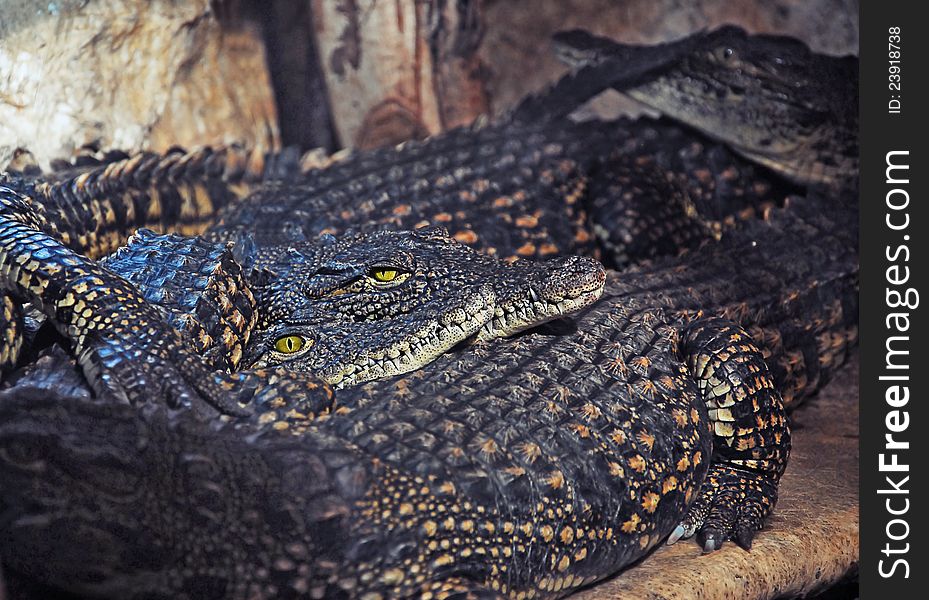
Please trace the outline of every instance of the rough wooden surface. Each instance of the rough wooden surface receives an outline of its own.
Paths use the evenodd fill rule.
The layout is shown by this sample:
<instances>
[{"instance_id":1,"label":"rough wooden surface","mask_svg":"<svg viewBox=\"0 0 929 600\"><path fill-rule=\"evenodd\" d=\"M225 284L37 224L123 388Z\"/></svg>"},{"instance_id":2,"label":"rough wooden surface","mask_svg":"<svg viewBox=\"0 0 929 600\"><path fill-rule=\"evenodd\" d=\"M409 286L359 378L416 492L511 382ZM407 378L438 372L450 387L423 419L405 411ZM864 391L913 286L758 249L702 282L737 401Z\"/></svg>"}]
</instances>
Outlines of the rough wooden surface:
<instances>
[{"instance_id":1,"label":"rough wooden surface","mask_svg":"<svg viewBox=\"0 0 929 600\"><path fill-rule=\"evenodd\" d=\"M858 463L858 361L856 357L821 394L793 413L794 443L790 463L782 484L779 502L766 528L759 533L749 553L729 543L719 552L703 555L695 543L686 540L659 549L636 566L605 582L578 594L577 599L616 598L691 600L716 600L769 599L809 595L834 583L857 568L859 554Z\"/></svg>"},{"instance_id":2,"label":"rough wooden surface","mask_svg":"<svg viewBox=\"0 0 929 600\"><path fill-rule=\"evenodd\" d=\"M479 75L479 64L474 54L480 33L478 2L398 0L386 2L371 0L312 0L312 11L318 49L329 95L334 126L343 146L370 148L425 136L469 122L486 110L487 102Z\"/></svg>"},{"instance_id":3,"label":"rough wooden surface","mask_svg":"<svg viewBox=\"0 0 929 600\"><path fill-rule=\"evenodd\" d=\"M259 34L245 23L222 23L211 7L222 3L199 0L180 2L165 0L86 0L79 2L33 2L18 0L0 0L0 167L4 166L17 147L29 148L43 166L52 158L67 156L82 145L95 142L107 148L163 150L175 144L188 146L237 142L264 149L278 146L277 116Z\"/></svg>"}]
</instances>

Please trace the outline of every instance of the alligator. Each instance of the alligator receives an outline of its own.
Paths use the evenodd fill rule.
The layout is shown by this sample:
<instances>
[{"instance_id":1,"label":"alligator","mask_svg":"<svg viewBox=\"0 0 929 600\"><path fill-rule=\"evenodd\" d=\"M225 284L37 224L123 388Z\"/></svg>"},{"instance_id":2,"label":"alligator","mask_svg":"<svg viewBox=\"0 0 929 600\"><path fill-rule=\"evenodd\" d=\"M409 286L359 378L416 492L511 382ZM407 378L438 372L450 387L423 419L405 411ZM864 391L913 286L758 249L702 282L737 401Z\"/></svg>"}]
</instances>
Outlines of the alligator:
<instances>
[{"instance_id":1,"label":"alligator","mask_svg":"<svg viewBox=\"0 0 929 600\"><path fill-rule=\"evenodd\" d=\"M10 570L75 592L112 597L297 596L556 597L615 573L666 539L694 534L709 551L730 538L747 547L776 500L776 484L789 453L789 432L778 389L794 389L793 403L821 386L853 345L857 326L856 215L843 203L792 199L787 209L775 209L712 244L676 258L608 275L603 299L580 313L570 334L528 332L506 344L476 344L444 356L412 374L338 390L338 409L318 415L311 426L281 431L270 423L206 419L192 411L152 402L143 407L68 397L66 387L37 390L24 381L0 393L0 477L6 483L0 513L3 561Z\"/></svg>"},{"instance_id":2,"label":"alligator","mask_svg":"<svg viewBox=\"0 0 929 600\"><path fill-rule=\"evenodd\" d=\"M854 56L835 57L812 52L803 42L791 37L772 35L750 35L737 26L727 25L709 32L700 32L689 37L688 51L669 55L669 59L637 80L625 79L616 89L640 102L727 144L741 155L803 185L832 187L834 193L857 189L859 155L858 146L858 58ZM578 29L557 33L554 38L555 51L567 64L582 66L587 73L599 66L605 76L643 50L639 45L622 44Z\"/></svg>"}]
</instances>

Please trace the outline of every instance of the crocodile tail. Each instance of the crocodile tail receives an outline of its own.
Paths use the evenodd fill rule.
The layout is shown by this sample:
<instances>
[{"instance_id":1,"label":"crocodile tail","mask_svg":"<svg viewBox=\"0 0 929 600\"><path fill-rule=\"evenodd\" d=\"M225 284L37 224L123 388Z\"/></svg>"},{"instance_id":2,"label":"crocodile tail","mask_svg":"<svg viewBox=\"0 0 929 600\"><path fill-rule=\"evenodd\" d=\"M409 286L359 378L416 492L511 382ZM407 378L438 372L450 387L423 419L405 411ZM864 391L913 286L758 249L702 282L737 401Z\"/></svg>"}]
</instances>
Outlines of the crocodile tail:
<instances>
[{"instance_id":1,"label":"crocodile tail","mask_svg":"<svg viewBox=\"0 0 929 600\"><path fill-rule=\"evenodd\" d=\"M524 97L511 112L509 117L515 122L529 123L554 120L568 115L587 101L610 87L611 83L604 75L606 70L600 65L584 65L563 76L553 84L536 93Z\"/></svg>"},{"instance_id":2,"label":"crocodile tail","mask_svg":"<svg viewBox=\"0 0 929 600\"><path fill-rule=\"evenodd\" d=\"M790 407L817 392L847 360L858 343L859 288L857 201L843 207L841 199L790 198L785 209L770 210L766 220L779 229L800 233L804 239L793 252L807 255L788 266L789 256L771 265L773 269L782 268L791 273L804 273L792 279L777 302L769 302L758 307L748 329L764 349L765 359L782 393L785 406Z\"/></svg>"},{"instance_id":3,"label":"crocodile tail","mask_svg":"<svg viewBox=\"0 0 929 600\"><path fill-rule=\"evenodd\" d=\"M227 163L226 178L249 181L292 179L301 176L305 169L304 163L308 161L322 161L328 159L324 149L317 148L302 154L297 146L289 146L277 151L266 152L238 144L228 144L214 147L200 147L190 150L176 144L160 153L148 152L153 156L166 156L176 154L192 154L206 149L218 153L229 153L233 156ZM71 157L52 158L49 162L50 169L44 170L32 154L27 149L18 149L13 158L3 170L9 173L47 182L61 182L100 167L126 160L147 152L132 151L117 148L103 149L94 143L80 147Z\"/></svg>"},{"instance_id":4,"label":"crocodile tail","mask_svg":"<svg viewBox=\"0 0 929 600\"><path fill-rule=\"evenodd\" d=\"M110 598L155 597L297 597L312 589L332 595L346 546L348 519L355 495L364 491L371 464L357 459L345 443L316 436L299 439L267 429L249 434L234 426L196 420L190 411L174 412L158 406L141 410L125 405L87 401L49 390L32 390L22 386L0 393L0 479L4 492L0 501L0 556L5 567L18 574L72 592Z\"/></svg>"},{"instance_id":5,"label":"crocodile tail","mask_svg":"<svg viewBox=\"0 0 929 600\"><path fill-rule=\"evenodd\" d=\"M245 279L247 270L239 264L230 245L210 243L199 237L182 237L169 234L161 236L143 227L129 238L126 245L101 260L103 265L132 283L146 300L162 307L167 320L187 338L197 352L218 370L236 370L258 316L256 301Z\"/></svg>"},{"instance_id":6,"label":"crocodile tail","mask_svg":"<svg viewBox=\"0 0 929 600\"><path fill-rule=\"evenodd\" d=\"M710 242L675 259L663 259L622 272L622 284L633 297L657 302L679 313L685 320L713 316L722 317L741 325L758 345L788 408L819 390L843 363L857 343L859 277L857 203L844 200L790 197L783 208L769 208L760 219L746 219L723 233L720 242Z\"/></svg>"},{"instance_id":7,"label":"crocodile tail","mask_svg":"<svg viewBox=\"0 0 929 600\"><path fill-rule=\"evenodd\" d=\"M215 220L217 211L243 197L262 180L298 178L300 174L300 154L293 150L266 154L234 146L206 147L188 152L175 147L162 154L145 152L126 157L125 153L111 152L100 158L83 158L68 164L56 164L55 170L37 177L6 176L4 183L28 198L28 218L44 232L60 240L71 249L91 257L99 257L115 250L139 227L148 227L161 231L174 231L187 235L200 233Z\"/></svg>"}]
</instances>

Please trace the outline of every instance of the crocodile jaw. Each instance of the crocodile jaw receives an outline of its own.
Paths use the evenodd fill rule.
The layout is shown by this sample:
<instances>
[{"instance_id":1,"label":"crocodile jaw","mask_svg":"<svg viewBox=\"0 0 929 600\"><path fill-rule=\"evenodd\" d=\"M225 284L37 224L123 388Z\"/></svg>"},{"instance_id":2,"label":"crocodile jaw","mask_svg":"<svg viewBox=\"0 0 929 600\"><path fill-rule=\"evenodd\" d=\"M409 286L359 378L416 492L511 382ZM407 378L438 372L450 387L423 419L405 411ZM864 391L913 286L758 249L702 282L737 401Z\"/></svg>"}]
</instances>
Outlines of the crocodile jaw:
<instances>
[{"instance_id":1,"label":"crocodile jaw","mask_svg":"<svg viewBox=\"0 0 929 600\"><path fill-rule=\"evenodd\" d=\"M349 362L312 369L336 389L353 386L369 381L399 375L422 368L461 342L471 337L490 321L494 314L495 307L493 293L488 289L470 297L464 306L446 312L439 318L430 320L411 333L381 349L372 350L355 357Z\"/></svg>"},{"instance_id":2,"label":"crocodile jaw","mask_svg":"<svg viewBox=\"0 0 929 600\"><path fill-rule=\"evenodd\" d=\"M565 298L557 301L545 300L537 297L527 302L517 302L504 306L497 306L492 318L482 326L477 336L477 341L485 341L497 338L508 337L556 319L573 314L592 304L598 300L604 291L604 283L574 296Z\"/></svg>"},{"instance_id":3,"label":"crocodile jaw","mask_svg":"<svg viewBox=\"0 0 929 600\"><path fill-rule=\"evenodd\" d=\"M558 261L558 267L539 281L531 284L506 298L498 300L493 317L481 329L477 336L478 342L503 337L508 337L541 324L575 313L592 304L602 296L607 276L602 265L593 259L584 257L566 257Z\"/></svg>"}]
</instances>

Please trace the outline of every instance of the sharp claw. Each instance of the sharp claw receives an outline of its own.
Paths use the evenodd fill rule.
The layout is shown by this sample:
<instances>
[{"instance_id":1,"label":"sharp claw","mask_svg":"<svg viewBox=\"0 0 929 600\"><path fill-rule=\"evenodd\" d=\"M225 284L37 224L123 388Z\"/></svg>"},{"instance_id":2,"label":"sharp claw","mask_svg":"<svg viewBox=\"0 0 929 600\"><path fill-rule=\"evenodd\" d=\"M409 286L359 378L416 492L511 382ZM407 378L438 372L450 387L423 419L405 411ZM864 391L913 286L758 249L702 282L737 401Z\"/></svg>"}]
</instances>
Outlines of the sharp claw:
<instances>
[{"instance_id":1,"label":"sharp claw","mask_svg":"<svg viewBox=\"0 0 929 600\"><path fill-rule=\"evenodd\" d=\"M686 530L683 524L679 524L672 532L668 538L667 543L668 545L672 545L685 536Z\"/></svg>"},{"instance_id":2,"label":"sharp claw","mask_svg":"<svg viewBox=\"0 0 929 600\"><path fill-rule=\"evenodd\" d=\"M715 534L708 534L704 542L703 549L703 553L708 553L713 552L718 549L722 546L722 542L716 539Z\"/></svg>"},{"instance_id":3,"label":"sharp claw","mask_svg":"<svg viewBox=\"0 0 929 600\"><path fill-rule=\"evenodd\" d=\"M736 532L735 541L739 546L745 550L749 550L751 549L754 536L754 530L746 528L742 528Z\"/></svg>"}]
</instances>

